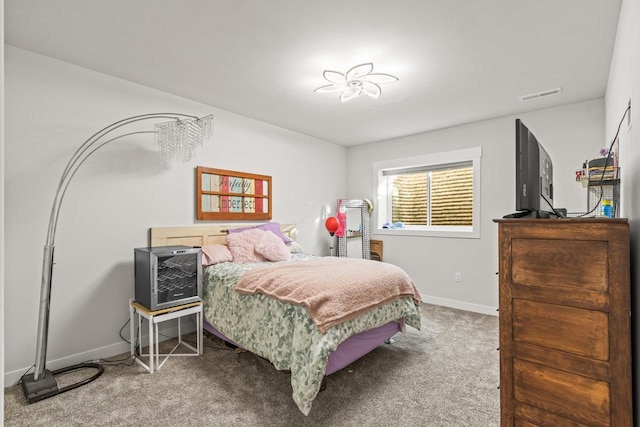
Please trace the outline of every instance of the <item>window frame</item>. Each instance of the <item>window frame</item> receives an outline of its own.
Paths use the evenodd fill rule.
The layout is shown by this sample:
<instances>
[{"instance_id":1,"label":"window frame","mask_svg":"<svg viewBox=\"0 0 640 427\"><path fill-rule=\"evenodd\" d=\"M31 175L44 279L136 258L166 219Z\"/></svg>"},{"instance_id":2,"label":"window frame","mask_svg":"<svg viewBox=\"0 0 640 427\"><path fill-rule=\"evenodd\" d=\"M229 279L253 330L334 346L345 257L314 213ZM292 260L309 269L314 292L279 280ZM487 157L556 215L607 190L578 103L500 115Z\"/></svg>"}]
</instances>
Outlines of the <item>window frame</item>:
<instances>
[{"instance_id":1,"label":"window frame","mask_svg":"<svg viewBox=\"0 0 640 427\"><path fill-rule=\"evenodd\" d=\"M374 212L375 226L371 228L373 233L384 235L463 238L480 238L480 180L482 151L481 147L470 148L422 155L377 162L373 163L373 171L377 208ZM390 199L386 190L384 171L425 168L433 169L470 163L473 169L472 226L408 226L403 229L383 229L381 225L389 219L388 215Z\"/></svg>"}]
</instances>

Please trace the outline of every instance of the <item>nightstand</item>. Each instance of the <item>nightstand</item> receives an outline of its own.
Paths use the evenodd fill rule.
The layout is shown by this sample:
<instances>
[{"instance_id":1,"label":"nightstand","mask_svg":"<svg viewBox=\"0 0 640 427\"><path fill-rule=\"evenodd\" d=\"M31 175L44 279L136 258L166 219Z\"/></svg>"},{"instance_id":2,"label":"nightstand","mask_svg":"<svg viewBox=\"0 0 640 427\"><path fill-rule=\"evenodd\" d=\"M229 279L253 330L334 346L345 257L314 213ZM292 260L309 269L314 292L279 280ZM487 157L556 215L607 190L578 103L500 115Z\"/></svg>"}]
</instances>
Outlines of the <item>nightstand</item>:
<instances>
[{"instance_id":1,"label":"nightstand","mask_svg":"<svg viewBox=\"0 0 640 427\"><path fill-rule=\"evenodd\" d=\"M130 318L130 351L135 360L150 373L159 370L170 356L198 356L202 354L203 331L202 303L201 301L153 311L150 310L139 303L131 299L129 304ZM160 323L165 321L177 319L178 323L178 342L170 352L165 354L159 354L159 342L158 331ZM181 318L190 315L196 315L196 339L197 343L195 348L182 340L181 322ZM148 324L149 347L148 354L142 354L142 326L143 318L147 320ZM140 355L135 355L134 334L136 323L138 327L137 340L140 345ZM194 351L189 353L175 353L180 344ZM148 356L148 364L144 363L141 357ZM164 357L160 362L160 356Z\"/></svg>"},{"instance_id":2,"label":"nightstand","mask_svg":"<svg viewBox=\"0 0 640 427\"><path fill-rule=\"evenodd\" d=\"M374 239L370 240L370 259L373 260L379 261L383 261L383 242L380 240L372 240Z\"/></svg>"}]
</instances>

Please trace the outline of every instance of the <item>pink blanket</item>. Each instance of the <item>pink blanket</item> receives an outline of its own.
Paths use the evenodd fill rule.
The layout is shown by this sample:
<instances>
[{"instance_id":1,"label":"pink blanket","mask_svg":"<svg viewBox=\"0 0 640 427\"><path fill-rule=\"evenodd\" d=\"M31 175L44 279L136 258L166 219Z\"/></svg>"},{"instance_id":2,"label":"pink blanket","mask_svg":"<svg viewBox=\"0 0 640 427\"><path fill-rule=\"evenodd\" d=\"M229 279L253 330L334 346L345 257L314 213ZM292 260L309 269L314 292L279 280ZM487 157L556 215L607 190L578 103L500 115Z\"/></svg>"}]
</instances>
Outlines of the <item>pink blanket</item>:
<instances>
[{"instance_id":1,"label":"pink blanket","mask_svg":"<svg viewBox=\"0 0 640 427\"><path fill-rule=\"evenodd\" d=\"M420 295L409 276L400 268L391 264L360 259L329 257L323 257L305 261L274 265L267 267L254 269L245 273L238 282L235 289L239 292L249 294L261 293L285 302L306 306L312 319L322 333L337 324L354 318L365 311L401 297L412 297L417 305L420 301Z\"/></svg>"}]
</instances>

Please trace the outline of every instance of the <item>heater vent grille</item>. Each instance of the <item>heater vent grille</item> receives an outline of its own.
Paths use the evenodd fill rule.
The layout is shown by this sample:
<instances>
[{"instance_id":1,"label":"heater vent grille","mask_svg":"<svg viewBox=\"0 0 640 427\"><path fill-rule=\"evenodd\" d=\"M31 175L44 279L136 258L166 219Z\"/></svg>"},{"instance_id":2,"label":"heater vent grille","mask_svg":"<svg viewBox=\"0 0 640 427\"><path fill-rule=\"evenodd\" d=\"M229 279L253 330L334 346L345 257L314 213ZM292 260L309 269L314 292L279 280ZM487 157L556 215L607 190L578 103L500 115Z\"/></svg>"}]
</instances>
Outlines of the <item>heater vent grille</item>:
<instances>
[{"instance_id":1,"label":"heater vent grille","mask_svg":"<svg viewBox=\"0 0 640 427\"><path fill-rule=\"evenodd\" d=\"M560 89L562 88L553 88L555 89L551 89L539 92L521 96L520 95L519 100L522 102L543 97L560 94L562 90Z\"/></svg>"}]
</instances>

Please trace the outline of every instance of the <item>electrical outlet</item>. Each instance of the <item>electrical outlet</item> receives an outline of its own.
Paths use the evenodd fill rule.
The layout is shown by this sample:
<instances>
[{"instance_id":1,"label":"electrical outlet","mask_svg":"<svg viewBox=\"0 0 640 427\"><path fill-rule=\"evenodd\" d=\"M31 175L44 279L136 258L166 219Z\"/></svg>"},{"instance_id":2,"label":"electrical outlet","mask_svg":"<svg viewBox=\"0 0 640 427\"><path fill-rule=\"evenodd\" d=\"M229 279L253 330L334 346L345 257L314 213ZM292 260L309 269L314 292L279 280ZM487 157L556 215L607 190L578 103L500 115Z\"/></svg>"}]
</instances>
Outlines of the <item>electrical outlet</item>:
<instances>
[{"instance_id":1,"label":"electrical outlet","mask_svg":"<svg viewBox=\"0 0 640 427\"><path fill-rule=\"evenodd\" d=\"M460 272L456 272L455 275L455 282L462 282L462 274Z\"/></svg>"}]
</instances>

